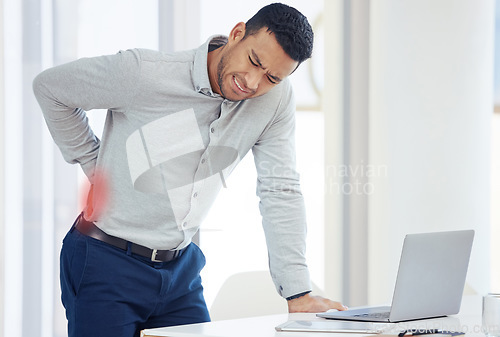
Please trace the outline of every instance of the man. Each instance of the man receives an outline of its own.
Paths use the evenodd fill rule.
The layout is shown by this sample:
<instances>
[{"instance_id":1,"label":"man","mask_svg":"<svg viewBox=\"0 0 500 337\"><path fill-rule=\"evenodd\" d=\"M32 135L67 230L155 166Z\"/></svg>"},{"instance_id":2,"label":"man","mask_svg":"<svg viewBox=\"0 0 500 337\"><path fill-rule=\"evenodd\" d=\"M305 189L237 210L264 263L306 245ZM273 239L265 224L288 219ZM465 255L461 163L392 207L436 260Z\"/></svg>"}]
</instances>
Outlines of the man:
<instances>
[{"instance_id":1,"label":"man","mask_svg":"<svg viewBox=\"0 0 500 337\"><path fill-rule=\"evenodd\" d=\"M314 312L345 308L339 303L309 294L311 287L304 255L306 230L304 206L295 166L294 131L294 99L288 77L312 52L313 32L306 18L297 10L282 4L273 4L263 8L246 23L238 23L227 37L216 35L196 50L167 54L146 50L130 50L113 55L80 60L45 71L34 80L34 90L53 138L68 163L79 163L92 184L86 207L65 238L61 254L61 287L70 336L138 336L141 329L156 327L210 321L199 274L205 262L202 252L191 241L215 197L236 164L251 148L259 177L257 189L269 253L270 271L278 292L287 299L290 312ZM102 142L96 138L88 124L85 111L97 108L108 109Z\"/></svg>"}]
</instances>

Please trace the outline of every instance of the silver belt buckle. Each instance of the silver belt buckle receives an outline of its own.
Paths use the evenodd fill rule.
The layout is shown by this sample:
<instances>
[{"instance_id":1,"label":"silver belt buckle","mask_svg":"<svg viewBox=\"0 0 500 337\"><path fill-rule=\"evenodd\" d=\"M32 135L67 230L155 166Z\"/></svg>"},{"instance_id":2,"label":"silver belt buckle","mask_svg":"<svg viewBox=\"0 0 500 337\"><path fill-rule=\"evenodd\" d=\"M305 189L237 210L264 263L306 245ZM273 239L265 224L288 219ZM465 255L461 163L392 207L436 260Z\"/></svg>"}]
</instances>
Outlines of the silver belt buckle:
<instances>
[{"instance_id":1,"label":"silver belt buckle","mask_svg":"<svg viewBox=\"0 0 500 337\"><path fill-rule=\"evenodd\" d=\"M151 257L151 261L154 262L162 262L161 260L157 260L156 258L158 249L157 251L157 249L153 249L152 252Z\"/></svg>"}]
</instances>

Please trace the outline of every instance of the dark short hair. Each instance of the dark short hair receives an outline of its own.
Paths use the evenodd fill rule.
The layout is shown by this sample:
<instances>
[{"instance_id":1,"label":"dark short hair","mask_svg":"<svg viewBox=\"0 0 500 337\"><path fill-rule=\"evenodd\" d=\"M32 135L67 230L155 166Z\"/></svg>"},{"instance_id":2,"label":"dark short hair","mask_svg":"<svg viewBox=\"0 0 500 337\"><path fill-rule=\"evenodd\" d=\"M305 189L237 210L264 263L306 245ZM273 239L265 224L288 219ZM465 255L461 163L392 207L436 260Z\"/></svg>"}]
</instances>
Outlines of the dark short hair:
<instances>
[{"instance_id":1,"label":"dark short hair","mask_svg":"<svg viewBox=\"0 0 500 337\"><path fill-rule=\"evenodd\" d=\"M251 18L246 23L246 30L244 38L251 35L255 34L263 28L267 28L267 31L274 33L276 39L285 52L294 60L301 63L312 56L313 40L314 35L311 27L306 17L296 9L287 5L279 3L273 3L262 8Z\"/></svg>"}]
</instances>

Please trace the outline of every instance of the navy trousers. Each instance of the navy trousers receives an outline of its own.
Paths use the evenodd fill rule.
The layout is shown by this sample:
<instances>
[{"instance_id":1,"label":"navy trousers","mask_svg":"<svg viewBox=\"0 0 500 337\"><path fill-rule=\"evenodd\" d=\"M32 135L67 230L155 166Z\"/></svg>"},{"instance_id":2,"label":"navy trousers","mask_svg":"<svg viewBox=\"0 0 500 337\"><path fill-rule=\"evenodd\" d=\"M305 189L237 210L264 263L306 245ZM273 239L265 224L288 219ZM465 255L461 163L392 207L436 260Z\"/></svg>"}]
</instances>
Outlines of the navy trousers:
<instances>
[{"instance_id":1,"label":"navy trousers","mask_svg":"<svg viewBox=\"0 0 500 337\"><path fill-rule=\"evenodd\" d=\"M199 248L193 243L184 249L178 258L169 262L153 262L148 259L117 248L82 234L73 227L64 238L60 259L60 277L63 303L68 321L68 337L83 337L116 336L125 337L140 336L140 329L205 322L210 320L203 294L200 273L205 264L205 257Z\"/></svg>"}]
</instances>

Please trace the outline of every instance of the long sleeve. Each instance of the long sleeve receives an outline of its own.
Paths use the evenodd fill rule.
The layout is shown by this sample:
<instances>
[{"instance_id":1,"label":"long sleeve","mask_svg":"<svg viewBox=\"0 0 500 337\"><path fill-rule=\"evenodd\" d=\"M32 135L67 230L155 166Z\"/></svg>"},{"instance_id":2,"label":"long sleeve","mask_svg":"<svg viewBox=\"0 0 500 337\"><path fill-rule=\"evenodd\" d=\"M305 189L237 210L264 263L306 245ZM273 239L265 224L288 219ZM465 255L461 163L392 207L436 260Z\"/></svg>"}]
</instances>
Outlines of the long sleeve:
<instances>
[{"instance_id":1,"label":"long sleeve","mask_svg":"<svg viewBox=\"0 0 500 337\"><path fill-rule=\"evenodd\" d=\"M41 108L50 133L66 161L73 164L78 163L91 181L99 151L100 142L91 129L85 112L94 109L110 109L118 111L124 110L132 96L135 81L140 73L139 55L137 51L125 51L115 55L90 58L85 58L46 70L35 78L33 84L33 90Z\"/></svg>"},{"instance_id":2,"label":"long sleeve","mask_svg":"<svg viewBox=\"0 0 500 337\"><path fill-rule=\"evenodd\" d=\"M305 207L300 187L299 176L295 168L295 146L294 142L295 124L295 112L293 94L289 89L288 97L284 97L280 111L273 123L264 133L253 148L253 152L258 175L257 194L260 198L259 206L263 221L269 255L269 262L272 277L278 291L285 298L311 289L309 272L305 261L306 229Z\"/></svg>"}]
</instances>

